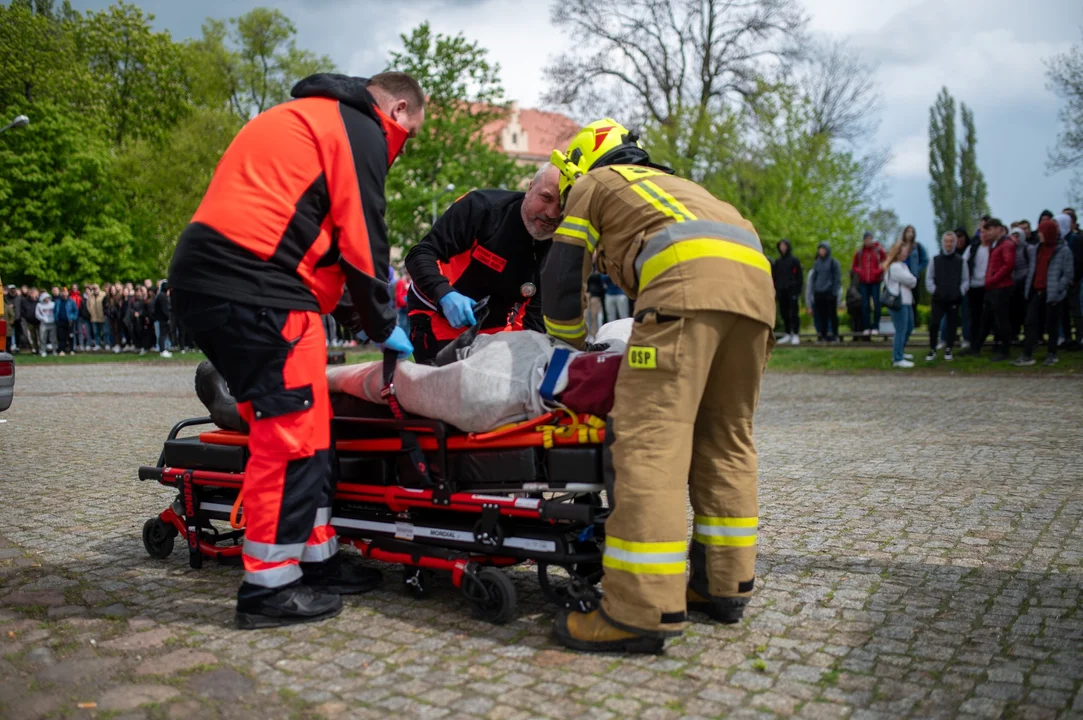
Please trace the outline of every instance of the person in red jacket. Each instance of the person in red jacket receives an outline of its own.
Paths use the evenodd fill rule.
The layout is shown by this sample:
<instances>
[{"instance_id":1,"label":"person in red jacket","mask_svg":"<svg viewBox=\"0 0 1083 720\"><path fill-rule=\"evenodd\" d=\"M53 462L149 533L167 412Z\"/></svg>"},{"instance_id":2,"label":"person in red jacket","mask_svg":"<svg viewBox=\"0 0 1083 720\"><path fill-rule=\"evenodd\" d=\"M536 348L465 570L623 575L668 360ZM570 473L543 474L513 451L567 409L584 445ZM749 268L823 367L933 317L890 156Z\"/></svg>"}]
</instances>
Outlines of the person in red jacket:
<instances>
[{"instance_id":1,"label":"person in red jacket","mask_svg":"<svg viewBox=\"0 0 1083 720\"><path fill-rule=\"evenodd\" d=\"M398 325L404 332L409 333L408 304L408 294L411 283L409 273L403 270L401 275L395 284L395 289L394 300L398 321Z\"/></svg>"},{"instance_id":2,"label":"person in red jacket","mask_svg":"<svg viewBox=\"0 0 1083 720\"><path fill-rule=\"evenodd\" d=\"M1016 245L1008 236L1006 227L996 218L990 218L981 229L983 243L991 238L991 249L985 279L985 294L980 332L972 340L971 355L978 356L990 331L994 334L994 353L990 360L999 362L1009 359L1011 337L1010 316L1010 307L1014 286L1012 277L1016 259Z\"/></svg>"},{"instance_id":3,"label":"person in red jacket","mask_svg":"<svg viewBox=\"0 0 1083 720\"><path fill-rule=\"evenodd\" d=\"M880 285L883 278L882 266L886 259L886 255L880 244L874 241L872 232L865 232L862 246L854 256L851 269L856 274L860 284L861 304L864 323L864 335L878 335L881 313L880 297L881 293Z\"/></svg>"},{"instance_id":4,"label":"person in red jacket","mask_svg":"<svg viewBox=\"0 0 1083 720\"><path fill-rule=\"evenodd\" d=\"M373 341L406 357L413 350L404 332L397 327L388 287L389 247L384 219L386 174L408 137L415 136L424 119L424 94L416 81L405 73L387 72L368 79L321 73L301 80L292 90L293 100L273 107L245 124L223 155L202 202L178 242L168 275L176 314L226 382L249 429L247 462L242 493L246 526L243 552L244 580L238 592L236 623L244 629L308 622L337 615L342 610L341 594L363 592L379 585L379 571L346 564L337 553L338 539L330 524L333 482L325 340L321 314L331 313L353 332L364 331ZM346 284L353 308L340 304Z\"/></svg>"}]
</instances>

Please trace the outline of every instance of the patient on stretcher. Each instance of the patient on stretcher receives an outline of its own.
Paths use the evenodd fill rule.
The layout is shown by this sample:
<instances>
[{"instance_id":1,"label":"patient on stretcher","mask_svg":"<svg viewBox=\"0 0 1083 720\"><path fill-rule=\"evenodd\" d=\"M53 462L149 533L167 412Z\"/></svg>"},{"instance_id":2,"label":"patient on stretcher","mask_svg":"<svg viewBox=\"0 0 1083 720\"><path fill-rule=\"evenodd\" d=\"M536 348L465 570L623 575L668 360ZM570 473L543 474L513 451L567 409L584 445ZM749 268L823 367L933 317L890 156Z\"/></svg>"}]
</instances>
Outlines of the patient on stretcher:
<instances>
[{"instance_id":1,"label":"patient on stretcher","mask_svg":"<svg viewBox=\"0 0 1083 720\"><path fill-rule=\"evenodd\" d=\"M617 373L631 333L631 318L603 325L594 342L609 345L603 351L576 352L548 335L530 331L508 332L479 336L466 346L456 348L450 362L439 367L403 362L398 363L394 380L397 398L405 411L418 416L440 420L466 432L482 432L540 415L557 407L565 407L575 412L605 417L611 408ZM346 394L376 405L384 405L382 361L329 367L327 373L330 392ZM197 369L196 390L217 425L226 429L246 430L224 383L207 361Z\"/></svg>"}]
</instances>

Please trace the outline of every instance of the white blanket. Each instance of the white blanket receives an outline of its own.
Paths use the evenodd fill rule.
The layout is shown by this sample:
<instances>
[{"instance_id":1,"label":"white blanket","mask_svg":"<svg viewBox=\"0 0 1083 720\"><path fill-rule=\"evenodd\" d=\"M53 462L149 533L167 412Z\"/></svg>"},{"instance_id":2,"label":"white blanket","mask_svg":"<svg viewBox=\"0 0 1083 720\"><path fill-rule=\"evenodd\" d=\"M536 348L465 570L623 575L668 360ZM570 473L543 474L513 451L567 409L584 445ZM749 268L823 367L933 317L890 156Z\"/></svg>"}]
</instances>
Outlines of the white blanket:
<instances>
[{"instance_id":1,"label":"white blanket","mask_svg":"<svg viewBox=\"0 0 1083 720\"><path fill-rule=\"evenodd\" d=\"M521 331L479 336L472 345L460 352L460 360L440 368L400 361L395 372L395 386L400 405L409 413L446 422L464 431L482 432L510 423L519 422L549 411L539 395L538 390L555 347L563 345L548 335L530 331ZM387 404L380 395L383 388L382 361L327 368L330 392L346 393L374 403ZM625 319L604 325L595 339L596 343L610 342L609 351L624 352L631 333L632 319Z\"/></svg>"}]
</instances>

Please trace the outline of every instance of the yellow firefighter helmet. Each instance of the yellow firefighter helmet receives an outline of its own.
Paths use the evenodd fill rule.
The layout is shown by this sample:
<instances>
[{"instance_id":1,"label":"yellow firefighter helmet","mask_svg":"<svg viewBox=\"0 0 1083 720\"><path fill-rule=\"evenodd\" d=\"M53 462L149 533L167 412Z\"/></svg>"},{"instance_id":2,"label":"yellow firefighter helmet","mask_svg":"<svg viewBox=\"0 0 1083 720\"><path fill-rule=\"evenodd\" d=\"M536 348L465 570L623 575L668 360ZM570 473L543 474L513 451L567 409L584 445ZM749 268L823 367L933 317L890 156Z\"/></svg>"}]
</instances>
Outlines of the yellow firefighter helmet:
<instances>
[{"instance_id":1,"label":"yellow firefighter helmet","mask_svg":"<svg viewBox=\"0 0 1083 720\"><path fill-rule=\"evenodd\" d=\"M578 178L590 170L598 161L611 152L626 146L642 147L638 137L612 118L606 118L583 127L571 141L565 154L558 150L552 151L551 162L560 170L559 189L561 197L565 199L568 191Z\"/></svg>"}]
</instances>

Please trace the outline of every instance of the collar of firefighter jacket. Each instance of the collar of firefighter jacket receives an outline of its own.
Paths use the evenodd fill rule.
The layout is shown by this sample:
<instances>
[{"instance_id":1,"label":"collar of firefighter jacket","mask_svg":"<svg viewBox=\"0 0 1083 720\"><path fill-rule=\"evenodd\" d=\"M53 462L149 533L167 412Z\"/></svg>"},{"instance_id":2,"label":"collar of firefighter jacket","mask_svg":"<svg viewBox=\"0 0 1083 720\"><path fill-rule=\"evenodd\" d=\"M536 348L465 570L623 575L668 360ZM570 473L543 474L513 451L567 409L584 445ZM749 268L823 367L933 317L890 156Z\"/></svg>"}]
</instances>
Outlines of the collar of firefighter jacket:
<instances>
[{"instance_id":1,"label":"collar of firefighter jacket","mask_svg":"<svg viewBox=\"0 0 1083 720\"><path fill-rule=\"evenodd\" d=\"M373 108L380 119L386 137L388 149L388 164L389 168L393 165L394 161L401 152L409 136L409 131L386 114L377 106L373 106Z\"/></svg>"}]
</instances>

